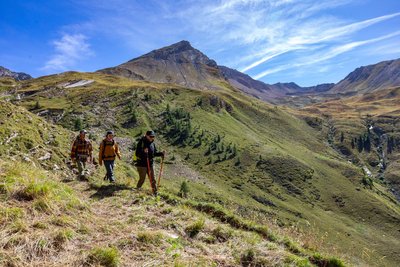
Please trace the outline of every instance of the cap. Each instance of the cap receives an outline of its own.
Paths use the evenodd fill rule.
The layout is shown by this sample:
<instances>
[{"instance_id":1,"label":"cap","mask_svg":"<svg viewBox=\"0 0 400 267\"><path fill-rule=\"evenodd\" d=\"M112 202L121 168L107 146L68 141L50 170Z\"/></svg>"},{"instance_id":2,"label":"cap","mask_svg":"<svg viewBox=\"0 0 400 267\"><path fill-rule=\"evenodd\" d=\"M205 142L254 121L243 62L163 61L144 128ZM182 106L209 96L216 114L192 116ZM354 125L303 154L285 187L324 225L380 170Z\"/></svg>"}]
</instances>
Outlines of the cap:
<instances>
[{"instance_id":1,"label":"cap","mask_svg":"<svg viewBox=\"0 0 400 267\"><path fill-rule=\"evenodd\" d=\"M151 130L150 130L146 132L146 135L149 136L155 136L155 132Z\"/></svg>"},{"instance_id":2,"label":"cap","mask_svg":"<svg viewBox=\"0 0 400 267\"><path fill-rule=\"evenodd\" d=\"M80 134L83 134L81 133L86 134L87 134L87 131L85 130L80 130Z\"/></svg>"},{"instance_id":3,"label":"cap","mask_svg":"<svg viewBox=\"0 0 400 267\"><path fill-rule=\"evenodd\" d=\"M114 132L110 130L111 131L107 131L106 135L110 135L108 134L114 135Z\"/></svg>"}]
</instances>

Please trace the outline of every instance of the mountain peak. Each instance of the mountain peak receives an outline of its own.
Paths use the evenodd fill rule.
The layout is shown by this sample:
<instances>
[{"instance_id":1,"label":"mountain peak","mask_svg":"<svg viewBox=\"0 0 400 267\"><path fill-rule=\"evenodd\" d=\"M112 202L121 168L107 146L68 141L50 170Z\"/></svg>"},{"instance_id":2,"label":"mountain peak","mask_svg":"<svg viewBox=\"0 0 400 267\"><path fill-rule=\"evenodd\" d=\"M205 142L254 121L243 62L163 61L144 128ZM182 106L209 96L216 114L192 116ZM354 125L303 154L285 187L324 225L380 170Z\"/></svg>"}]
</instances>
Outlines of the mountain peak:
<instances>
[{"instance_id":1,"label":"mountain peak","mask_svg":"<svg viewBox=\"0 0 400 267\"><path fill-rule=\"evenodd\" d=\"M144 55L134 59L129 62L131 62L141 58L152 58L156 60L173 60L179 63L188 63L188 62L205 64L213 67L217 67L216 61L211 60L204 54L200 51L192 47L189 41L183 40L171 45L154 50Z\"/></svg>"},{"instance_id":2,"label":"mountain peak","mask_svg":"<svg viewBox=\"0 0 400 267\"><path fill-rule=\"evenodd\" d=\"M172 83L191 88L198 89L218 89L217 83L226 82L220 71L215 61L209 58L200 51L196 49L186 40L183 40L174 44L154 50L146 54L115 67L101 70L100 72L122 76L137 80L144 80L163 83Z\"/></svg>"},{"instance_id":3,"label":"mountain peak","mask_svg":"<svg viewBox=\"0 0 400 267\"><path fill-rule=\"evenodd\" d=\"M194 49L189 41L183 40L181 41L176 43L169 46L170 47L174 47L179 50L181 50L181 51Z\"/></svg>"}]
</instances>

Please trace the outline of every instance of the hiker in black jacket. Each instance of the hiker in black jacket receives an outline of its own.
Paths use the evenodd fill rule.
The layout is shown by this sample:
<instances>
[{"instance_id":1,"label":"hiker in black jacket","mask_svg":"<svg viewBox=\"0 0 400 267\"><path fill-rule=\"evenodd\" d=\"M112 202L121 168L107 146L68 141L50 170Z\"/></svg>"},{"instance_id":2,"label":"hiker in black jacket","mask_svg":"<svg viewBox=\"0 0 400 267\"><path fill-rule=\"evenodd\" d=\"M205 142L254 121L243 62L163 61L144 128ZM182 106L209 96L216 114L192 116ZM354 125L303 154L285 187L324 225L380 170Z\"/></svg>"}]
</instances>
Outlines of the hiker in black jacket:
<instances>
[{"instance_id":1,"label":"hiker in black jacket","mask_svg":"<svg viewBox=\"0 0 400 267\"><path fill-rule=\"evenodd\" d=\"M147 131L145 136L142 137L137 145L135 153L136 157L136 164L139 175L139 180L136 189L140 189L145 181L146 175L150 175L149 180L150 178L152 189L154 194L157 195L157 187L154 174L153 161L154 157L164 157L165 152L158 152L156 147L154 143L155 135L154 131ZM149 171L148 166L150 169Z\"/></svg>"}]
</instances>

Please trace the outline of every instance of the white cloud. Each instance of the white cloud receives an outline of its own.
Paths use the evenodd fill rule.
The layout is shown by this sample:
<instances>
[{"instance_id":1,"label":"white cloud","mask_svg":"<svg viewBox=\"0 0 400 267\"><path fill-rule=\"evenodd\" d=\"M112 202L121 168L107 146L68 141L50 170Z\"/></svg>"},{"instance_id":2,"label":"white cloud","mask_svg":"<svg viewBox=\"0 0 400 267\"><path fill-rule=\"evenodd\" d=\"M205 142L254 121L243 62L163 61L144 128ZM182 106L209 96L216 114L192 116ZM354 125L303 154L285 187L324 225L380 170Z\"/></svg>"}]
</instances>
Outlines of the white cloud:
<instances>
[{"instance_id":1,"label":"white cloud","mask_svg":"<svg viewBox=\"0 0 400 267\"><path fill-rule=\"evenodd\" d=\"M362 41L358 41L345 44L334 47L320 53L310 56L302 58L299 63L295 63L287 64L264 71L258 74L253 76L254 79L259 79L271 74L279 72L293 68L301 67L309 65L313 65L321 62L326 61L360 46L374 43L394 37L400 35L400 31L398 31L393 33L378 37Z\"/></svg>"},{"instance_id":2,"label":"white cloud","mask_svg":"<svg viewBox=\"0 0 400 267\"><path fill-rule=\"evenodd\" d=\"M88 58L93 55L93 51L92 51L85 35L81 34L64 34L61 39L53 41L52 44L54 46L55 52L51 57L45 64L42 70L49 71L63 71L67 70L72 67L79 62Z\"/></svg>"},{"instance_id":3,"label":"white cloud","mask_svg":"<svg viewBox=\"0 0 400 267\"><path fill-rule=\"evenodd\" d=\"M82 10L86 11L89 19L84 27L80 25L72 30L101 36L110 40L119 42L128 48L130 53L135 56L153 49L184 39L191 41L193 45L222 64L244 71L259 72L255 77L261 77L287 69L306 65L306 60L312 61L325 59L325 64L330 59L361 46L369 47L372 42L358 41L360 37L373 39L379 31L372 29L367 33L367 28L384 22L389 24L400 16L400 12L358 21L350 20L353 16L341 12L338 7L349 10L363 10L361 5L369 5L361 0L338 0L334 1L296 0L181 0L174 1L148 0L145 5L141 1L121 0L112 1L102 0L89 0L85 1L71 0ZM386 29L381 27L381 35L389 33L393 26ZM63 57L55 57L54 62L63 61Z\"/></svg>"},{"instance_id":4,"label":"white cloud","mask_svg":"<svg viewBox=\"0 0 400 267\"><path fill-rule=\"evenodd\" d=\"M350 24L334 28L329 28L329 25L317 24L304 28L300 28L299 32L295 32L295 34L291 36L286 36L286 42L284 39L276 45L267 48L263 50L262 58L255 61L242 68L241 71L245 72L264 63L273 58L287 52L291 51L298 50L301 45L303 49L308 45L313 45L334 40L341 37L347 36L355 32L377 23L399 16L400 16L400 13L395 13L393 14L387 15ZM251 57L260 57L260 52L250 56Z\"/></svg>"}]
</instances>

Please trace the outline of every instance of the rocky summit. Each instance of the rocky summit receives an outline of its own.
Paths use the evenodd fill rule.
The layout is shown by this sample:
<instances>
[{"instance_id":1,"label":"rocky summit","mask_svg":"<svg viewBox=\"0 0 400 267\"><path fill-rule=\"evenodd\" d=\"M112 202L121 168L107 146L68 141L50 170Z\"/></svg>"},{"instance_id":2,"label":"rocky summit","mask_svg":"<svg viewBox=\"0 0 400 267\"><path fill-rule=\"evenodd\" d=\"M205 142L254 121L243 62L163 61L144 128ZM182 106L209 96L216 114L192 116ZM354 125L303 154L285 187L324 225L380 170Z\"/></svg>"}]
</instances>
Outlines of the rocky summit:
<instances>
[{"instance_id":1,"label":"rocky summit","mask_svg":"<svg viewBox=\"0 0 400 267\"><path fill-rule=\"evenodd\" d=\"M224 83L225 81L215 61L210 59L200 51L192 47L188 41L181 41L172 45L159 49L151 51L151 52L122 64L115 67L99 70L99 72L121 76L136 80L144 80L154 82L175 84L190 88L201 89L214 89L221 88L220 83Z\"/></svg>"}]
</instances>

